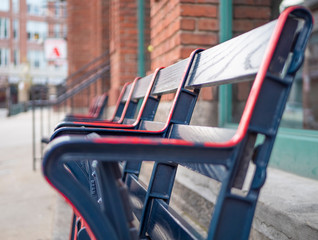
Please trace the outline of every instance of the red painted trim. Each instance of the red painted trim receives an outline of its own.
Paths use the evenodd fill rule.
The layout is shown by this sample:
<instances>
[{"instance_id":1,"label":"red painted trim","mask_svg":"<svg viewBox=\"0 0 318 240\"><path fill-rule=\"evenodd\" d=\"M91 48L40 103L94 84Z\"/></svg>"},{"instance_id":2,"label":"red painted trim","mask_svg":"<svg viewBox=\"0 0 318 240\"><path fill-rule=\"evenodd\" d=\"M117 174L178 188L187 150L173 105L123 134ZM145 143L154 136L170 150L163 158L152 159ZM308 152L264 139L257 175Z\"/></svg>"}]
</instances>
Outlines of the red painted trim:
<instances>
[{"instance_id":1,"label":"red painted trim","mask_svg":"<svg viewBox=\"0 0 318 240\"><path fill-rule=\"evenodd\" d=\"M107 97L107 94L106 93L102 94L99 98L99 101L98 101L95 112L94 112L92 117L95 118L97 118L102 109L102 107L106 97Z\"/></svg>"},{"instance_id":2,"label":"red painted trim","mask_svg":"<svg viewBox=\"0 0 318 240\"><path fill-rule=\"evenodd\" d=\"M171 121L174 111L176 107L178 98L181 93L181 91L185 84L187 79L185 76L188 69L190 67L192 58L196 56L194 55L197 54L197 51L202 49L196 49L190 55L188 64L184 72L183 78L182 79L179 85L174 98L171 109L170 109L168 117L164 126L162 129L154 131L144 130L126 129L124 130L127 131L134 132L149 133L158 134L164 132L168 127Z\"/></svg>"},{"instance_id":3,"label":"red painted trim","mask_svg":"<svg viewBox=\"0 0 318 240\"><path fill-rule=\"evenodd\" d=\"M132 84L132 86L130 92L125 104L123 111L119 120L114 122L118 123L122 123L124 119L130 103L132 96L133 93L136 85L136 83L140 78L141 77L136 77Z\"/></svg>"},{"instance_id":4,"label":"red painted trim","mask_svg":"<svg viewBox=\"0 0 318 240\"><path fill-rule=\"evenodd\" d=\"M146 106L147 101L150 95L153 88L154 84L161 69L164 69L164 67L160 67L156 69L153 76L149 86L148 88L140 109L137 117L135 122L131 125L134 126L135 126L140 122L141 118L141 117Z\"/></svg>"},{"instance_id":5,"label":"red painted trim","mask_svg":"<svg viewBox=\"0 0 318 240\"><path fill-rule=\"evenodd\" d=\"M128 109L129 103L131 99L137 80L140 79L139 77L137 78L135 78L133 82L127 83L125 84L117 101L116 105L115 110L112 117L108 120L104 120L89 122L78 121L74 121L71 123L78 124L83 124L89 126L89 125L94 126L108 126L108 124L121 124ZM128 85L131 84L132 84L132 86L130 90L129 95L125 104L124 108L122 112L121 117L119 120L114 122L115 116L123 97Z\"/></svg>"},{"instance_id":6,"label":"red painted trim","mask_svg":"<svg viewBox=\"0 0 318 240\"><path fill-rule=\"evenodd\" d=\"M263 83L272 58L286 21L288 16L294 11L300 9L306 9L302 7L292 7L285 10L279 17L277 23L273 32L266 51L264 55L265 57L256 76L244 109L237 131L233 137L229 141L225 142L205 142L203 146L207 147L230 148L238 144L244 137L246 133L251 119L252 113L255 107L257 99L259 95L261 87ZM100 139L93 140L97 143L104 143L115 144L116 140L117 143L136 144L158 144L162 143L174 145L191 145L190 141L168 139L157 141L151 141L147 142L141 138L132 138L131 142L129 138L125 139L117 138L117 140L111 139L110 143L107 139L109 138L100 138ZM158 131L149 131L127 130L125 131L134 131L150 133L157 133L163 131L167 127L167 123L171 120L172 114L171 110L166 124L164 128ZM180 93L180 89L181 83L178 89L176 96ZM174 101L172 109L175 107L176 101L176 97Z\"/></svg>"},{"instance_id":7,"label":"red painted trim","mask_svg":"<svg viewBox=\"0 0 318 240\"><path fill-rule=\"evenodd\" d=\"M125 83L119 96L116 103L115 111L114 111L112 116L108 121L112 122L115 119L116 115L117 112L120 105L125 92L129 84L132 84L132 82L128 82L126 83Z\"/></svg>"},{"instance_id":8,"label":"red painted trim","mask_svg":"<svg viewBox=\"0 0 318 240\"><path fill-rule=\"evenodd\" d=\"M185 70L181 81L176 92L171 109L170 110L167 120L164 126L161 130L153 131L154 133L159 132L157 133L165 131L168 127L170 123L176 107L177 105L177 101L181 93L181 91L185 84L187 79L186 77L186 73L189 68L190 68L192 64L192 60L195 56L199 50L204 50L202 49L197 49L193 51L192 51L189 58L189 61Z\"/></svg>"},{"instance_id":9,"label":"red painted trim","mask_svg":"<svg viewBox=\"0 0 318 240\"><path fill-rule=\"evenodd\" d=\"M81 217L82 220L84 224L87 228L87 232L91 239L92 240L97 240L97 239L94 235L86 221L85 222L84 218L79 211L71 201L60 191L56 188L48 178L45 174L44 176L45 180L59 193L72 208L76 216ZM42 168L42 172L44 172L43 170Z\"/></svg>"},{"instance_id":10,"label":"red painted trim","mask_svg":"<svg viewBox=\"0 0 318 240\"><path fill-rule=\"evenodd\" d=\"M196 144L193 142L177 139L156 138L152 138L132 137L107 137L105 138L98 138L91 140L95 143L100 144L117 144L115 145L122 144L145 145L172 145L189 146L193 146Z\"/></svg>"},{"instance_id":11,"label":"red painted trim","mask_svg":"<svg viewBox=\"0 0 318 240\"><path fill-rule=\"evenodd\" d=\"M164 126L162 129L154 131L130 129L125 129L125 131L129 131L134 132L134 131L146 133L152 133L156 134L164 132L168 127L170 123L177 104L177 101L181 93L181 91L185 84L187 79L186 74L187 70L191 67L192 61L192 60L200 49L196 49L190 55L188 64L185 70L182 78L176 92L171 108L169 112L168 117ZM112 127L117 127L117 125L107 125L110 123L101 121L99 122L92 122L88 123L84 122L73 122L79 124L84 124L87 126L92 125L90 126L103 127L107 128L107 126ZM129 103L128 99L127 101L121 118L122 119L114 123L121 123L126 112L128 107L127 103ZM154 76L152 80L152 84L153 84L157 75L161 68L157 68L155 72ZM129 128L134 127L134 125L121 125L120 128ZM149 88L147 92L148 96L150 95L151 89ZM130 93L130 98L132 94L132 90ZM138 79L135 79L134 84L135 82ZM134 88L135 84L133 87ZM143 108L145 107L144 105Z\"/></svg>"},{"instance_id":12,"label":"red painted trim","mask_svg":"<svg viewBox=\"0 0 318 240\"><path fill-rule=\"evenodd\" d=\"M263 83L272 58L286 21L288 16L295 10L300 9L300 7L292 7L285 10L279 17L265 53L265 57L256 76L244 109L237 131L233 137L229 141L222 143L212 143L214 142L205 143L205 147L232 147L238 144L244 137L246 133L251 119L252 113L255 107L257 99L259 95L261 87Z\"/></svg>"},{"instance_id":13,"label":"red painted trim","mask_svg":"<svg viewBox=\"0 0 318 240\"><path fill-rule=\"evenodd\" d=\"M75 122L73 123L80 124L84 124L87 126L107 127L129 128L132 128L136 126L140 121L148 99L150 95L156 79L160 70L164 68L165 67L161 67L156 69L153 76L145 95L141 106L137 117L134 123L130 124L124 124L116 122L114 123L105 122L101 121L97 122Z\"/></svg>"},{"instance_id":14,"label":"red painted trim","mask_svg":"<svg viewBox=\"0 0 318 240\"><path fill-rule=\"evenodd\" d=\"M127 125L115 122L114 123L110 122L72 122L76 124L81 124L86 126L90 126L105 127L105 128L110 127L117 127L119 128L132 127L132 125L128 125L127 123Z\"/></svg>"}]
</instances>

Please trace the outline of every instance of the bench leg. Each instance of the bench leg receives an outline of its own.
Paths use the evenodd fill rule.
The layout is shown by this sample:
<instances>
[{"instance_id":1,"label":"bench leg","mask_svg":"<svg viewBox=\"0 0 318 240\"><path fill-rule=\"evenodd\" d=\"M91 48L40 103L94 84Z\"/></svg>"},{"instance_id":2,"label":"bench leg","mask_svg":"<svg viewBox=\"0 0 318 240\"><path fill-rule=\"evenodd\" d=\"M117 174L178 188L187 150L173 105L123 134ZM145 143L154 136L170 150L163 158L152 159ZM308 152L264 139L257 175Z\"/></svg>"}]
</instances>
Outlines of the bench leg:
<instances>
[{"instance_id":1,"label":"bench leg","mask_svg":"<svg viewBox=\"0 0 318 240\"><path fill-rule=\"evenodd\" d=\"M117 162L109 162L111 163L93 161L92 165L96 173L98 185L102 200L98 202L101 206L101 209L108 218L113 220L111 223L120 239L137 239L137 231L132 223L134 219L132 213L130 202L126 185L121 180L122 176Z\"/></svg>"},{"instance_id":2,"label":"bench leg","mask_svg":"<svg viewBox=\"0 0 318 240\"><path fill-rule=\"evenodd\" d=\"M139 235L141 238L145 237L147 226L148 219L151 213L151 203L153 199L160 199L164 200L167 204L169 203L176 174L177 168L177 164L161 163L155 162L153 169L146 196L144 204L142 215L140 222L140 226Z\"/></svg>"}]
</instances>

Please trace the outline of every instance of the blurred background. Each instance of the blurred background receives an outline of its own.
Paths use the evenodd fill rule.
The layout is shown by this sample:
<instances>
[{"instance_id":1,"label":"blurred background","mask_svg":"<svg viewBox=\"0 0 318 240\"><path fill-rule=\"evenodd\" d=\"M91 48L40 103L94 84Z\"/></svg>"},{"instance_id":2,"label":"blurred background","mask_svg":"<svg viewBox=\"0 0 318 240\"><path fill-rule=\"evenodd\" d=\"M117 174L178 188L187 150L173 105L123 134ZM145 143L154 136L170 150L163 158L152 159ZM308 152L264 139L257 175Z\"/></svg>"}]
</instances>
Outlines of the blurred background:
<instances>
[{"instance_id":1,"label":"blurred background","mask_svg":"<svg viewBox=\"0 0 318 240\"><path fill-rule=\"evenodd\" d=\"M11 211L25 209L26 205L18 205L23 189L38 192L33 189L43 189L29 199L31 203L42 202L43 194L51 199L56 197L42 181L39 171L35 172L38 168L44 147L40 143L41 137L50 135L56 122L66 113L82 113L87 112L93 98L107 92L108 101L103 118L111 115L117 98L123 85L138 76L143 76L152 72L158 67L170 65L189 56L195 48L208 48L273 20L288 6L302 5L312 11L316 24L318 20L318 0L150 0L0 0L0 135L0 200L1 210L7 211L0 220L0 239L21 239L21 237L10 233L8 238L1 238L4 229L14 221ZM318 67L318 25L315 24L306 53L303 66L296 78L285 111L270 163L271 167L316 181L318 180ZM202 90L193 117L192 124L215 126L237 127L251 85L248 81L237 85L229 85L219 88L208 88ZM47 214L54 214L57 203L53 200L37 211L32 208L35 222L42 222L43 226L30 222L29 226L41 226L43 232L24 239L52 239L43 233L54 229L48 222L61 221L56 217L46 219ZM170 102L173 96L165 96L156 116L156 120L165 119L168 111L165 102ZM16 177L21 173L28 174L28 178ZM20 186L13 191L11 187L16 184ZM30 216L29 212L25 212L25 218Z\"/></svg>"}]
</instances>

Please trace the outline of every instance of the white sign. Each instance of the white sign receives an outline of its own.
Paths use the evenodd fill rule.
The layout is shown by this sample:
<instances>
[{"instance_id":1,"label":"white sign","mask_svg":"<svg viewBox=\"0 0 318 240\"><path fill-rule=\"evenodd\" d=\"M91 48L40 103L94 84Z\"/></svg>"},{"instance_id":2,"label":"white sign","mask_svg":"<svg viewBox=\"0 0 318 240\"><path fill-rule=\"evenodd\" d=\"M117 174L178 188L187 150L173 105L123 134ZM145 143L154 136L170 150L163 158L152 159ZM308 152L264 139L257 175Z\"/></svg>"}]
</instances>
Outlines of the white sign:
<instances>
[{"instance_id":1,"label":"white sign","mask_svg":"<svg viewBox=\"0 0 318 240\"><path fill-rule=\"evenodd\" d=\"M53 38L55 39L46 39L45 42L44 46L45 50L45 55L46 59L51 60L66 59L67 57L67 49L66 42L65 40L61 38L62 39Z\"/></svg>"}]
</instances>

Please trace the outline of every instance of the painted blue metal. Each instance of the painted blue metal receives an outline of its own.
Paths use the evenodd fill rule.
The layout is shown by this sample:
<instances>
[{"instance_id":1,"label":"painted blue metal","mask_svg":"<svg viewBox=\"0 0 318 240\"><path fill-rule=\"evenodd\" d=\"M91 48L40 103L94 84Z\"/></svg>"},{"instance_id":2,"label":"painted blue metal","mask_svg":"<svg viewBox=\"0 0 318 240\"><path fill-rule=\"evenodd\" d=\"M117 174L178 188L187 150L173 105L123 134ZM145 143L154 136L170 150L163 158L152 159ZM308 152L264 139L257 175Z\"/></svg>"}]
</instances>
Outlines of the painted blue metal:
<instances>
[{"instance_id":1,"label":"painted blue metal","mask_svg":"<svg viewBox=\"0 0 318 240\"><path fill-rule=\"evenodd\" d=\"M182 112L192 108L193 101L189 101L189 106L183 102L176 106L176 115L172 115L168 133L169 139L142 137L136 133L133 137L100 137L66 136L55 139L49 146L43 161L43 174L52 185L69 200L78 213L82 216L95 238L100 239L133 239L128 206L126 197L119 194L122 185L116 162L123 161L138 163L144 160L156 161L151 180L147 191L137 184L135 172L131 174L127 173L126 181L130 191L137 190L131 194L137 196L138 202L142 202L143 206L138 209L138 217L141 223L140 238L148 237L154 239L166 238L171 239L203 239L200 235L180 218L168 205L175 176L176 166L180 164L185 165L191 164L222 165L225 170L219 195L213 213L207 239L213 240L228 239L248 239L252 221L259 193L266 179L266 169L282 115L296 70L300 67L305 48L312 26L312 19L310 13L302 8L292 8L282 15L276 24L283 29L273 36L278 40L270 47L275 47L275 53L266 55L265 64L260 69L260 74L264 73L257 96L249 106L253 106L251 114L242 120L247 129L241 140L235 141L238 135L225 143L211 140L215 136L207 136L211 132L198 131L192 127L185 136L179 135L177 140L171 127L189 122L191 116ZM80 182L65 167L69 162L78 161L94 160L93 167L96 171L96 182L100 198L102 202L94 200ZM255 170L251 186L246 195L237 195L232 191L233 187L239 187L246 172L246 166L252 158L255 165ZM295 52L286 74L281 74L290 52ZM218 136L228 135L227 131L221 129L215 130ZM197 90L191 93L195 95L203 85L192 85ZM264 138L260 144L256 144L257 134ZM200 64L200 57L193 58L194 65ZM300 29L298 23L303 21L304 25ZM206 82L206 86L212 83Z\"/></svg>"},{"instance_id":2,"label":"painted blue metal","mask_svg":"<svg viewBox=\"0 0 318 240\"><path fill-rule=\"evenodd\" d=\"M232 0L222 0L219 5L220 23L219 32L220 30L220 41L221 43L226 41L232 38L232 25L233 7ZM218 116L219 122L219 126L224 126L226 122L231 122L232 112L232 86L230 85L223 85L219 87L219 106L218 110L219 110Z\"/></svg>"}]
</instances>

